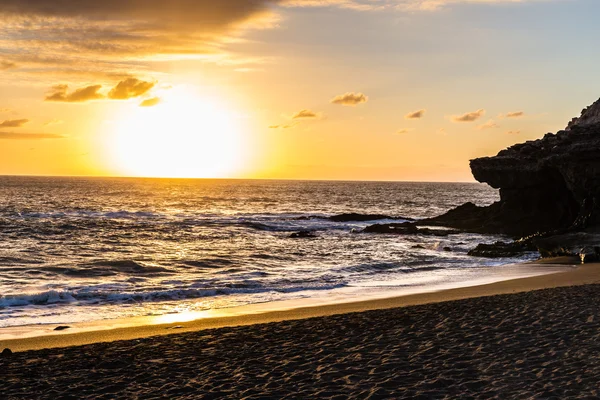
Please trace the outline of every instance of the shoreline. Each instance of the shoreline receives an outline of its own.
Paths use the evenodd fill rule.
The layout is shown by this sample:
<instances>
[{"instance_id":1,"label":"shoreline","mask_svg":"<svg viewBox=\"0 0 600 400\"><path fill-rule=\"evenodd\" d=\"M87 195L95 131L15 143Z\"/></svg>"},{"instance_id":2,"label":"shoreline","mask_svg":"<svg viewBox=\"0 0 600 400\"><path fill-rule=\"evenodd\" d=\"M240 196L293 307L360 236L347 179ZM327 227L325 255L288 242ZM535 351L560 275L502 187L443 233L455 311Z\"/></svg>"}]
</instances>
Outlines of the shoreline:
<instances>
[{"instance_id":1,"label":"shoreline","mask_svg":"<svg viewBox=\"0 0 600 400\"><path fill-rule=\"evenodd\" d=\"M573 268L577 263L575 258L556 258L527 263L522 265L534 265L546 268L571 266L570 270L471 286L398 296L339 303L304 306L299 302L290 301L289 308L278 309L269 303L238 307L234 309L213 310L205 312L200 315L194 314L192 320L183 321L174 314L175 321L168 321L169 315L161 317L166 320L162 323L155 317L144 317L126 321L129 325L118 327L110 325L101 329L101 325L111 324L111 321L102 321L86 326L82 323L78 331L69 330L58 332L50 331L43 335L30 337L19 337L0 340L0 348L9 348L16 352L83 345L96 343L138 339L149 337L227 327L252 325L327 316L373 310L380 310L426 304L430 304L471 298L523 292L542 289L600 283L600 263L586 264Z\"/></svg>"}]
</instances>

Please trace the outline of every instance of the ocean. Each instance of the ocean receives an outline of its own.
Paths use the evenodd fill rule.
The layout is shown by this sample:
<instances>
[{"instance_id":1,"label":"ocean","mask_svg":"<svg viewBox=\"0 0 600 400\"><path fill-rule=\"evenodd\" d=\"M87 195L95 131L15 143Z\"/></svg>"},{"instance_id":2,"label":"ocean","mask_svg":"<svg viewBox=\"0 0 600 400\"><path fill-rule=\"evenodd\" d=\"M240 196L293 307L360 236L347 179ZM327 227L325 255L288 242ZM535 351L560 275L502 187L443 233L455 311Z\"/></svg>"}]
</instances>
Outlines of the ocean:
<instances>
[{"instance_id":1,"label":"ocean","mask_svg":"<svg viewBox=\"0 0 600 400\"><path fill-rule=\"evenodd\" d=\"M483 277L507 264L535 258L537 254L526 254L520 258L491 260L467 256L467 252L479 243L489 243L504 238L495 235L461 234L441 237L418 235L388 235L360 233L363 228L373 223L402 222L402 219L358 222L334 222L326 218L343 213L384 214L394 217L418 219L438 215L467 201L486 206L498 199L498 192L488 186L472 183L364 182L95 178L0 177L0 327L86 322L133 317L184 313L293 299L322 299L343 293L346 301L379 292L400 293L408 288L426 290L440 284L460 285ZM312 230L314 238L290 238L291 233Z\"/></svg>"}]
</instances>

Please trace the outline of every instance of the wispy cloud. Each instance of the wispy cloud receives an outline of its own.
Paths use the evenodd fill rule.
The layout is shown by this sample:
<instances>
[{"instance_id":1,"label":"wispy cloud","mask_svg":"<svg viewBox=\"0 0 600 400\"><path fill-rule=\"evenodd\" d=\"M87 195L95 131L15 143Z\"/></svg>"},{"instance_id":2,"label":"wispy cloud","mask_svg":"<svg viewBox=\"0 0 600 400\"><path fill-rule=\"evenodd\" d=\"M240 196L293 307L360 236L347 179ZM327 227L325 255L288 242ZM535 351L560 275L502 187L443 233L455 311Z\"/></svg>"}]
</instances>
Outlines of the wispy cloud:
<instances>
[{"instance_id":1,"label":"wispy cloud","mask_svg":"<svg viewBox=\"0 0 600 400\"><path fill-rule=\"evenodd\" d=\"M269 126L269 129L290 129L295 127L297 125L293 124L287 124L283 125L273 125Z\"/></svg>"},{"instance_id":2,"label":"wispy cloud","mask_svg":"<svg viewBox=\"0 0 600 400\"><path fill-rule=\"evenodd\" d=\"M485 123L477 126L477 129L482 130L497 128L499 128L499 126L494 120L490 120Z\"/></svg>"},{"instance_id":3,"label":"wispy cloud","mask_svg":"<svg viewBox=\"0 0 600 400\"><path fill-rule=\"evenodd\" d=\"M307 109L305 109L295 113L292 117L292 119L315 119L319 117L319 114Z\"/></svg>"},{"instance_id":4,"label":"wispy cloud","mask_svg":"<svg viewBox=\"0 0 600 400\"><path fill-rule=\"evenodd\" d=\"M332 105L333 104L348 106L355 106L359 104L366 103L369 97L362 93L349 92L335 97L331 100Z\"/></svg>"},{"instance_id":5,"label":"wispy cloud","mask_svg":"<svg viewBox=\"0 0 600 400\"><path fill-rule=\"evenodd\" d=\"M408 120L413 119L419 119L423 117L426 111L425 109L421 109L407 114L404 118Z\"/></svg>"},{"instance_id":6,"label":"wispy cloud","mask_svg":"<svg viewBox=\"0 0 600 400\"><path fill-rule=\"evenodd\" d=\"M452 122L473 122L477 120L485 114L485 110L484 109L480 109L478 110L473 112L469 112L462 115L456 115L451 117Z\"/></svg>"},{"instance_id":7,"label":"wispy cloud","mask_svg":"<svg viewBox=\"0 0 600 400\"><path fill-rule=\"evenodd\" d=\"M409 132L413 131L413 129L405 128L406 129L401 129L397 131L397 134L401 134L400 135L409 133Z\"/></svg>"},{"instance_id":8,"label":"wispy cloud","mask_svg":"<svg viewBox=\"0 0 600 400\"><path fill-rule=\"evenodd\" d=\"M155 86L155 82L150 82L142 81L138 79L134 78L129 78L118 83L108 94L108 98L115 100L124 100L139 97L145 94L149 91Z\"/></svg>"},{"instance_id":9,"label":"wispy cloud","mask_svg":"<svg viewBox=\"0 0 600 400\"><path fill-rule=\"evenodd\" d=\"M62 139L65 137L59 134L41 133L30 133L4 132L0 132L0 140L31 140L54 139Z\"/></svg>"},{"instance_id":10,"label":"wispy cloud","mask_svg":"<svg viewBox=\"0 0 600 400\"><path fill-rule=\"evenodd\" d=\"M45 126L59 125L64 123L64 121L59 119L54 119L49 121L48 121L44 123L44 127Z\"/></svg>"},{"instance_id":11,"label":"wispy cloud","mask_svg":"<svg viewBox=\"0 0 600 400\"><path fill-rule=\"evenodd\" d=\"M17 65L15 63L6 61L0 61L0 71L12 69L17 67Z\"/></svg>"},{"instance_id":12,"label":"wispy cloud","mask_svg":"<svg viewBox=\"0 0 600 400\"><path fill-rule=\"evenodd\" d=\"M19 119L15 120L6 120L1 123L0 124L0 128L17 128L21 127L29 122L29 120L27 119Z\"/></svg>"},{"instance_id":13,"label":"wispy cloud","mask_svg":"<svg viewBox=\"0 0 600 400\"><path fill-rule=\"evenodd\" d=\"M142 101L139 105L141 107L152 107L158 105L160 102L161 101L159 97L155 97L147 99L146 99Z\"/></svg>"},{"instance_id":14,"label":"wispy cloud","mask_svg":"<svg viewBox=\"0 0 600 400\"><path fill-rule=\"evenodd\" d=\"M519 118L524 116L526 114L522 111L519 111L515 112L510 112L504 115L505 118Z\"/></svg>"},{"instance_id":15,"label":"wispy cloud","mask_svg":"<svg viewBox=\"0 0 600 400\"><path fill-rule=\"evenodd\" d=\"M45 97L45 101L64 102L79 103L94 100L102 99L105 97L101 94L97 92L103 87L100 85L93 85L78 89L68 94L68 85L57 85L52 88L50 93Z\"/></svg>"},{"instance_id":16,"label":"wispy cloud","mask_svg":"<svg viewBox=\"0 0 600 400\"><path fill-rule=\"evenodd\" d=\"M505 133L512 135L516 134L520 134L522 132L519 130L512 130Z\"/></svg>"}]
</instances>

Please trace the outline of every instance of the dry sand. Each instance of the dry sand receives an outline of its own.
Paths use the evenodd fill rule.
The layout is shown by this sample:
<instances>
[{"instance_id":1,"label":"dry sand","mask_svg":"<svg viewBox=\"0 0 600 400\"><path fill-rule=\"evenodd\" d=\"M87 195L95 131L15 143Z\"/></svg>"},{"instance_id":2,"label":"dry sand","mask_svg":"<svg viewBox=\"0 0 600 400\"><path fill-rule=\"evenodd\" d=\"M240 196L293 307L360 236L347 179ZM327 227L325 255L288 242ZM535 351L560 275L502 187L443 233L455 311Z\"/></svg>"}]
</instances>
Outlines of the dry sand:
<instances>
[{"instance_id":1,"label":"dry sand","mask_svg":"<svg viewBox=\"0 0 600 400\"><path fill-rule=\"evenodd\" d=\"M121 339L131 339L76 347L21 352L0 359L0 392L3 398L159 398L396 398L588 398L600 395L600 266L593 263L569 272L407 297L285 311L210 321L193 321L174 331L171 326L136 327L102 332L90 332L4 342L0 346L16 349L36 348L29 340L55 345ZM130 338L175 332L183 333L134 339ZM210 329L205 328L252 323L252 325Z\"/></svg>"}]
</instances>

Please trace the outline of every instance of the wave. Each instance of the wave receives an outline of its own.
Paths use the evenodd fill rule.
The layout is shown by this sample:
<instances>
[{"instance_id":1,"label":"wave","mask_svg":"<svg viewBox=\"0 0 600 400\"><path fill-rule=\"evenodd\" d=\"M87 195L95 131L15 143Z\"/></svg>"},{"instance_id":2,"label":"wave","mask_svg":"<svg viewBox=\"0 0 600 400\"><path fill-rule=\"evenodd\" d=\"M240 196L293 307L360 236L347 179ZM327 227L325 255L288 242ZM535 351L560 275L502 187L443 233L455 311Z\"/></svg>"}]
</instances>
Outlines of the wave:
<instances>
[{"instance_id":1,"label":"wave","mask_svg":"<svg viewBox=\"0 0 600 400\"><path fill-rule=\"evenodd\" d=\"M117 274L146 275L154 276L175 273L167 268L150 265L146 265L132 260L99 260L80 265L74 268L66 267L45 267L44 270L68 276L81 277L93 277L112 276Z\"/></svg>"},{"instance_id":2,"label":"wave","mask_svg":"<svg viewBox=\"0 0 600 400\"><path fill-rule=\"evenodd\" d=\"M94 305L122 303L137 303L184 300L220 296L247 294L276 293L295 293L304 291L329 290L345 287L346 283L326 284L317 284L298 286L274 287L261 287L257 282L251 281L246 283L240 282L217 288L194 288L172 289L138 292L107 292L82 289L75 291L59 291L53 290L31 294L10 295L0 296L0 309L31 306L64 305Z\"/></svg>"}]
</instances>

